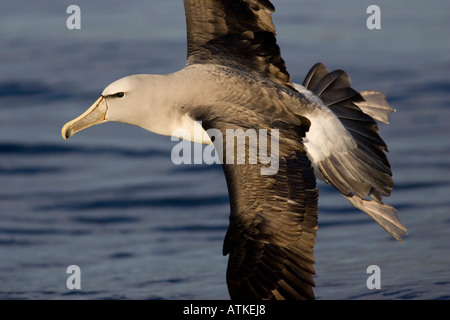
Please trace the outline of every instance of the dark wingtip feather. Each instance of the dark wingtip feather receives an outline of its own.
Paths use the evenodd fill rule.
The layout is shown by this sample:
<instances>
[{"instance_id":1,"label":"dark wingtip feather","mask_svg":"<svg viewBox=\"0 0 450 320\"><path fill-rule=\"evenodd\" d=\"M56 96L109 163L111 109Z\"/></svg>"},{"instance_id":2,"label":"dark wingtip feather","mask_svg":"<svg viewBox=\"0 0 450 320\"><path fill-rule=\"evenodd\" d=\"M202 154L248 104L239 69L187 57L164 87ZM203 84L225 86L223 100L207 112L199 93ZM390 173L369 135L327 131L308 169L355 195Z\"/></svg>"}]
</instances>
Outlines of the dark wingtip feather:
<instances>
[{"instance_id":1,"label":"dark wingtip feather","mask_svg":"<svg viewBox=\"0 0 450 320\"><path fill-rule=\"evenodd\" d=\"M387 114L393 110L388 104L381 93L374 91L366 91L359 93L351 87L351 82L347 73L341 70L329 71L321 62L311 68L304 81L304 86L318 96L322 101L338 118L344 127L349 132L356 143L356 150L350 151L345 159L341 154L332 155L318 164L320 170L329 183L345 195L352 193L362 197L366 196L371 192L377 195L389 195L393 185L390 165L385 153L387 149L387 145L380 136L377 122L372 118L387 120ZM372 110L365 114L364 110ZM365 96L369 101L364 101Z\"/></svg>"}]
</instances>

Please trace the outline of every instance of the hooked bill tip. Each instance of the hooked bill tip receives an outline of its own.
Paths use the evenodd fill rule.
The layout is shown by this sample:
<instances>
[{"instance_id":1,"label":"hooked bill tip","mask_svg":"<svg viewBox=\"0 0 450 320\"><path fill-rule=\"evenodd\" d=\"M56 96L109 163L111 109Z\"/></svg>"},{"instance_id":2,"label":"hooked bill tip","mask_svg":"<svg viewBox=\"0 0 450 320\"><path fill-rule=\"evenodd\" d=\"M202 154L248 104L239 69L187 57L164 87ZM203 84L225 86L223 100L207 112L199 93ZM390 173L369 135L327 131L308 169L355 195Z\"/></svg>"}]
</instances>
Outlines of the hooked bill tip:
<instances>
[{"instance_id":1,"label":"hooked bill tip","mask_svg":"<svg viewBox=\"0 0 450 320\"><path fill-rule=\"evenodd\" d=\"M72 136L72 130L68 129L67 126L68 125L64 125L61 131L62 138L65 140L66 140L70 137Z\"/></svg>"}]
</instances>

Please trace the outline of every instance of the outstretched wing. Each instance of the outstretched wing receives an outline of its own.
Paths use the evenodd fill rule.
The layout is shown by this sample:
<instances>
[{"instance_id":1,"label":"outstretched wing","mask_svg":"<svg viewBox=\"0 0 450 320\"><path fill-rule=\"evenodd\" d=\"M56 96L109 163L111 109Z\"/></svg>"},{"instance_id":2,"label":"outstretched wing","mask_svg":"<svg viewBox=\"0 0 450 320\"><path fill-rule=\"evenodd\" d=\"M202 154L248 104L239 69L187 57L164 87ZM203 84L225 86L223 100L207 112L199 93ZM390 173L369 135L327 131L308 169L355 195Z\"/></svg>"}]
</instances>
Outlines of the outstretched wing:
<instances>
[{"instance_id":1,"label":"outstretched wing","mask_svg":"<svg viewBox=\"0 0 450 320\"><path fill-rule=\"evenodd\" d=\"M229 255L227 274L228 289L232 299L314 299L313 288L314 262L313 251L317 226L317 210L318 193L313 169L302 144L302 138L309 127L309 120L290 114L287 119L282 119L276 114L265 116L250 109L224 103L220 108L222 114L216 114L206 107L203 113L199 107L191 115L194 119L201 120L205 130L216 128L222 132L223 141L215 140L216 149L231 151L235 160L241 154L235 144L231 149L229 136L232 132L238 137L235 141L245 141L245 164L230 163L230 154L223 152L223 165L229 193L231 211L229 227L225 239L223 253ZM277 162L278 170L274 170L272 175L262 175L262 169L273 165L261 163L260 148L268 143L267 151ZM251 144L248 136L249 132L256 132L258 136L258 145ZM261 133L260 129L267 130L267 140ZM248 140L238 138L247 135ZM258 161L251 161L257 155ZM278 128L277 132L270 128ZM217 145L222 142L226 145Z\"/></svg>"},{"instance_id":2,"label":"outstretched wing","mask_svg":"<svg viewBox=\"0 0 450 320\"><path fill-rule=\"evenodd\" d=\"M382 202L382 196L390 196L393 186L392 174L389 162L385 153L389 149L379 135L379 128L374 119L384 122L388 122L388 114L394 111L389 105L381 92L369 91L358 92L351 88L350 79L344 71L338 70L331 72L321 63L317 63L309 72L302 85L321 100L325 110L331 111L331 118L334 127L342 126L344 131L341 135L327 135L327 131L321 133L321 142L326 135L330 140L320 146L327 149L318 160L313 159L325 181L340 191L354 206L363 211L376 221L395 238L400 241L402 236L406 234L406 229L397 216L395 208ZM315 121L323 123L330 120L330 112L324 112ZM373 200L363 199L369 195ZM343 139L345 135L347 137L346 144ZM302 90L299 86L295 85L297 89Z\"/></svg>"},{"instance_id":3,"label":"outstretched wing","mask_svg":"<svg viewBox=\"0 0 450 320\"><path fill-rule=\"evenodd\" d=\"M279 172L273 176L261 176L257 165L223 165L229 190L231 209L230 224L226 236L224 246L224 254L229 254L227 274L228 289L232 299L313 299L314 273L314 261L313 252L317 227L317 192L313 170L305 154L299 151L295 151L280 157Z\"/></svg>"},{"instance_id":4,"label":"outstretched wing","mask_svg":"<svg viewBox=\"0 0 450 320\"><path fill-rule=\"evenodd\" d=\"M357 107L357 103L365 101L361 95L351 88L349 76L343 71L339 70L331 72L322 64L317 63L310 71L302 84L315 95L320 98L325 106L334 113L344 127L351 135L356 144L354 149L346 151L355 153L350 155L346 153L331 152L329 157L320 162L320 166L328 181L332 182L342 193L347 194L353 193L361 197L365 197L374 190L377 197L390 195L393 185L391 168L384 151L387 151L387 146L378 134L378 127L375 121L368 115L364 113Z\"/></svg>"},{"instance_id":5,"label":"outstretched wing","mask_svg":"<svg viewBox=\"0 0 450 320\"><path fill-rule=\"evenodd\" d=\"M266 0L184 0L185 10L186 15L188 64L197 63L212 63L220 65L230 66L247 71L258 72L278 84L285 85L291 87L290 77L286 69L285 63L281 57L280 49L276 42L275 31L270 14L275 10L270 1Z\"/></svg>"}]
</instances>

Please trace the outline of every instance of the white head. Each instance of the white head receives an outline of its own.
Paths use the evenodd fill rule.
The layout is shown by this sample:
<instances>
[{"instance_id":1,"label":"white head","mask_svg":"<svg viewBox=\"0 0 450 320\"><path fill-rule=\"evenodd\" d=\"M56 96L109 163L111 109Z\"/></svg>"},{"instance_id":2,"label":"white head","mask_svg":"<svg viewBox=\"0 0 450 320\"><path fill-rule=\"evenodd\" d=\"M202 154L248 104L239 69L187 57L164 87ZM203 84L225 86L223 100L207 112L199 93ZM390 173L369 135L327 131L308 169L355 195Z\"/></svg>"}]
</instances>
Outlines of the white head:
<instances>
[{"instance_id":1,"label":"white head","mask_svg":"<svg viewBox=\"0 0 450 320\"><path fill-rule=\"evenodd\" d=\"M181 114L175 114L177 109L172 107L173 102L171 98L169 84L166 79L171 76L151 75L133 75L117 80L106 87L97 101L87 110L80 116L64 125L62 129L62 137L66 139L80 131L94 125L110 121L114 121L126 123L142 127L147 130L160 134L167 135L171 134L171 126L167 124L182 116Z\"/></svg>"},{"instance_id":2,"label":"white head","mask_svg":"<svg viewBox=\"0 0 450 320\"><path fill-rule=\"evenodd\" d=\"M62 129L62 135L65 140L80 131L94 125L110 121L115 121L135 125L155 133L170 136L179 129L190 132L191 141L209 144L212 143L207 134L199 136L193 133L204 130L200 125L186 114L181 107L186 104L196 104L191 100L199 95L192 89L197 87L182 77L177 77L177 73L166 75L153 75L143 74L130 76L117 80L105 88L102 94L94 104L80 116L64 125ZM181 138L186 139L186 137L174 134Z\"/></svg>"},{"instance_id":3,"label":"white head","mask_svg":"<svg viewBox=\"0 0 450 320\"><path fill-rule=\"evenodd\" d=\"M169 112L171 102L160 89L168 76L152 75L143 74L141 75L134 75L123 78L116 81L107 86L102 93L107 108L105 116L105 121L114 121L126 123L142 127L150 131L163 134L159 125L166 117L165 113Z\"/></svg>"}]
</instances>

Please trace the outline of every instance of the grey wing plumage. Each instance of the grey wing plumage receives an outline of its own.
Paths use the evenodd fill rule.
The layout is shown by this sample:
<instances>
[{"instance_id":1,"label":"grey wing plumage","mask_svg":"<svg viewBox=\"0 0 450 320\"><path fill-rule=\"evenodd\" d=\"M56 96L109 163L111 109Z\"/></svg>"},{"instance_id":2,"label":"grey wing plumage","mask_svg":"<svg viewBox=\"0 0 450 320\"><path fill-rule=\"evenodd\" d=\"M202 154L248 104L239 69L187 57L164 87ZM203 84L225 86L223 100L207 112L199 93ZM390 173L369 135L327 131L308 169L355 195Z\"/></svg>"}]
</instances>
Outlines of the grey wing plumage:
<instances>
[{"instance_id":1,"label":"grey wing plumage","mask_svg":"<svg viewBox=\"0 0 450 320\"><path fill-rule=\"evenodd\" d=\"M187 31L187 44L188 64L199 63L211 63L229 66L251 72L257 72L278 84L292 87L285 63L281 57L280 49L276 42L275 29L270 15L275 9L269 0L184 0Z\"/></svg>"},{"instance_id":2,"label":"grey wing plumage","mask_svg":"<svg viewBox=\"0 0 450 320\"><path fill-rule=\"evenodd\" d=\"M279 172L273 176L260 177L257 165L223 165L228 184L232 211L230 217L230 225L224 242L224 254L229 254L227 274L228 289L232 299L313 299L314 273L314 261L313 252L317 227L317 192L313 170L305 154L301 152L294 152L281 158Z\"/></svg>"},{"instance_id":3,"label":"grey wing plumage","mask_svg":"<svg viewBox=\"0 0 450 320\"><path fill-rule=\"evenodd\" d=\"M303 83L304 87L320 98L324 105L335 114L345 128L351 135L356 144L355 148L349 149L344 152L333 152L326 158L316 164L326 181L337 189L356 207L366 213L383 227L395 238L400 241L402 236L406 234L406 229L398 218L395 208L382 202L382 196L390 196L393 186L392 173L390 165L385 153L389 149L379 135L378 125L374 119L384 122L388 122L388 115L395 110L390 107L382 93L375 91L368 91L358 92L351 88L349 76L342 69L331 72L322 64L318 63L310 70ZM369 195L373 200L363 199Z\"/></svg>"},{"instance_id":4,"label":"grey wing plumage","mask_svg":"<svg viewBox=\"0 0 450 320\"><path fill-rule=\"evenodd\" d=\"M209 109L203 113L200 106L191 116L202 121L203 129L215 128L223 131L223 142L227 141L227 129L242 129L244 133L250 129L267 129L270 135L270 129L275 127L279 129L278 172L273 175L261 175L261 168L267 166L260 163L252 164L247 161L243 164L229 164L225 153L223 167L227 183L231 210L229 227L225 238L223 253L229 256L227 272L227 283L231 299L314 299L313 287L314 263L313 251L317 227L317 208L318 194L314 171L303 147L302 138L310 125L307 119L291 114L292 119L282 119L269 115L265 116L252 110L234 105L228 106L224 104L220 109L222 113L216 114ZM226 150L226 146L216 146L218 150ZM248 140L246 146L246 153L250 154Z\"/></svg>"},{"instance_id":5,"label":"grey wing plumage","mask_svg":"<svg viewBox=\"0 0 450 320\"><path fill-rule=\"evenodd\" d=\"M350 132L359 147L348 151L355 154L351 159L355 159L352 165L357 168L360 175L366 177L366 179L355 180L350 171L341 170L338 166L349 167L343 162L349 161L349 157L339 159L345 155L334 154L321 165L327 167L336 166L335 170L322 170L325 174L330 173L327 178L345 194L354 193L362 198L372 192L386 196L390 195L393 185L391 168L384 151L387 151L387 144L380 138L378 126L373 118L361 111L357 104L363 102L364 98L358 92L351 88L349 76L344 71L338 70L331 72L322 64L316 64L310 71L302 84L321 99L324 105L330 109L339 119L346 129ZM337 172L343 176L331 175L331 172Z\"/></svg>"}]
</instances>

